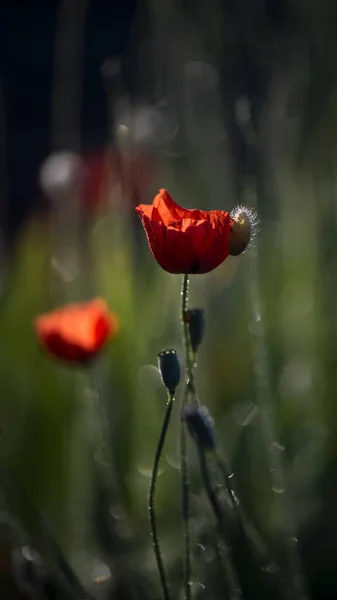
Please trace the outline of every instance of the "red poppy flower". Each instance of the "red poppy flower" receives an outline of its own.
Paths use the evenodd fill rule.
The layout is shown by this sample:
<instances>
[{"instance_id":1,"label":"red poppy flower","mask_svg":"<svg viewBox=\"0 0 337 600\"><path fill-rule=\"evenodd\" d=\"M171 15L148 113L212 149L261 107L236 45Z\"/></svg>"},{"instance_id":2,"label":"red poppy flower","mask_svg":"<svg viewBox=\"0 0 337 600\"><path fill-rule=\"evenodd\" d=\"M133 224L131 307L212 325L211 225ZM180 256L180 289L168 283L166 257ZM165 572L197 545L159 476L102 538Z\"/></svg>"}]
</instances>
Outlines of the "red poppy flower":
<instances>
[{"instance_id":1,"label":"red poppy flower","mask_svg":"<svg viewBox=\"0 0 337 600\"><path fill-rule=\"evenodd\" d=\"M108 338L115 335L118 329L118 322L116 317L110 313L104 300L98 298L90 301L76 304L71 304L35 318L35 329L37 337L43 348L57 358L72 362L84 362L96 355Z\"/></svg>"},{"instance_id":2,"label":"red poppy flower","mask_svg":"<svg viewBox=\"0 0 337 600\"><path fill-rule=\"evenodd\" d=\"M216 210L210 211L205 211L194 209L185 209L176 204L165 189L161 189L153 201L152 205L140 204L136 209L146 232L149 245L154 257L163 269L171 273L182 274L197 274L210 272L221 264L229 254L228 242L231 231L231 218L228 212Z\"/></svg>"}]
</instances>

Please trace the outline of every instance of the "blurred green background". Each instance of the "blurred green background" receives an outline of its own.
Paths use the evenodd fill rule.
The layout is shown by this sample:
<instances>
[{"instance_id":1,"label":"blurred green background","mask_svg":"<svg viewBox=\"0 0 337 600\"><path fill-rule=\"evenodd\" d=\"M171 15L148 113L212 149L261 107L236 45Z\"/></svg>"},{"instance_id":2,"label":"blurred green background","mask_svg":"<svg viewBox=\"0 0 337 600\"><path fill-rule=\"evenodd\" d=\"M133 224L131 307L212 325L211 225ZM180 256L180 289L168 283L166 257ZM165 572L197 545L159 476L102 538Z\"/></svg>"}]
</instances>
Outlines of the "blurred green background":
<instances>
[{"instance_id":1,"label":"blurred green background","mask_svg":"<svg viewBox=\"0 0 337 600\"><path fill-rule=\"evenodd\" d=\"M336 188L336 7L335 2L219 1L129 3L123 11L120 3L67 1L23 9L19 3L3 3L1 10L1 229L0 372L1 472L0 484L1 598L85 598L81 589L72 594L63 581L65 556L89 598L152 599L161 598L147 521L147 488L166 399L156 366L156 353L171 346L183 357L179 313L181 277L163 272L153 259L133 206L151 202L159 187L165 187L179 204L188 207L229 210L242 203L256 209L260 219L256 240L242 257L230 257L211 274L191 277L190 305L206 308L207 332L198 357L197 379L200 398L214 416L219 445L235 473L238 495L250 519L266 538L281 564L286 560L283 544L295 537L309 598L337 598L337 462L335 389L337 384L336 258L337 203ZM101 295L120 319L120 335L87 373L53 363L37 346L32 325L35 316L59 304ZM175 598L179 598L183 556L180 514L178 434L180 409L176 405L158 480L158 517L163 550ZM224 598L215 544L214 523L203 492L193 443L189 445L191 475L193 598ZM32 561L22 549L30 547L43 557L49 586L37 596L24 569ZM297 598L283 594L268 571L257 575L251 598ZM33 41L40 31L46 32L38 48ZM49 154L56 153L52 162L42 164Z\"/></svg>"}]
</instances>

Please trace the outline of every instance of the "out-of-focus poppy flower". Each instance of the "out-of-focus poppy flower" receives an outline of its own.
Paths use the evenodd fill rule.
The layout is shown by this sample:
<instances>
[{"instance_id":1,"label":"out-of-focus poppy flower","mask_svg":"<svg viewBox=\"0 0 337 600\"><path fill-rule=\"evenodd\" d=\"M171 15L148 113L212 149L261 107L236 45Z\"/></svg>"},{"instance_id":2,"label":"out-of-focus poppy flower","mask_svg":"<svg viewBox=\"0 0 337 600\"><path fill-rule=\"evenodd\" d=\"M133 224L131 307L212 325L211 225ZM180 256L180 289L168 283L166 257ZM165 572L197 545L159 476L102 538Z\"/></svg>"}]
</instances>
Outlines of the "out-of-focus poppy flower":
<instances>
[{"instance_id":1,"label":"out-of-focus poppy flower","mask_svg":"<svg viewBox=\"0 0 337 600\"><path fill-rule=\"evenodd\" d=\"M38 340L44 349L52 355L65 361L83 363L94 357L109 338L115 336L118 330L118 322L116 316L109 312L106 302L98 297L90 301L76 304L70 304L35 318L35 329Z\"/></svg>"},{"instance_id":2,"label":"out-of-focus poppy flower","mask_svg":"<svg viewBox=\"0 0 337 600\"><path fill-rule=\"evenodd\" d=\"M136 209L146 232L149 245L154 257L163 269L171 273L182 274L198 274L210 272L221 264L229 254L229 238L231 231L231 218L228 212L216 210L210 211L204 211L196 209L185 209L176 204L165 189L161 189L154 199L152 205L140 204Z\"/></svg>"},{"instance_id":3,"label":"out-of-focus poppy flower","mask_svg":"<svg viewBox=\"0 0 337 600\"><path fill-rule=\"evenodd\" d=\"M133 210L136 205L148 196L151 182L156 175L156 157L144 148L136 149L130 154L125 155L118 148L114 147L106 151L102 150L94 154L87 154L80 156L70 152L57 152L46 158L40 169L40 185L45 198L51 201L50 206L53 210L57 209L63 211L65 203L78 199L78 204L81 214L89 217L107 209L118 212Z\"/></svg>"},{"instance_id":4,"label":"out-of-focus poppy flower","mask_svg":"<svg viewBox=\"0 0 337 600\"><path fill-rule=\"evenodd\" d=\"M84 171L83 183L81 193L81 205L85 214L91 214L109 206L113 210L129 210L134 208L137 203L147 196L151 181L156 171L155 159L143 149L136 151L130 156L124 156L115 147L106 152L83 156L82 160ZM115 187L120 186L123 200L122 207L117 203L113 193Z\"/></svg>"}]
</instances>

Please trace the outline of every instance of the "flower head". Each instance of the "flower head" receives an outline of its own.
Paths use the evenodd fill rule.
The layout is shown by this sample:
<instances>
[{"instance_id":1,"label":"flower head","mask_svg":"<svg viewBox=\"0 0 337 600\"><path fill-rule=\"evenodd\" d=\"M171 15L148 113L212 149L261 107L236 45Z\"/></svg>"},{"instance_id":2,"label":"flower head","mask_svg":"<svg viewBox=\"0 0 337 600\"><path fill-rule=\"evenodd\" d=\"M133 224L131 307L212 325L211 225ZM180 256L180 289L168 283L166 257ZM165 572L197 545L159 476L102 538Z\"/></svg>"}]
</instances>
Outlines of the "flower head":
<instances>
[{"instance_id":1,"label":"flower head","mask_svg":"<svg viewBox=\"0 0 337 600\"><path fill-rule=\"evenodd\" d=\"M176 204L165 189L161 189L154 199L152 205L141 204L135 208L145 229L150 249L154 257L163 269L171 273L182 274L198 274L210 272L222 263L229 254L228 242L231 229L231 218L228 212L216 210L210 211L204 211L196 209L185 209Z\"/></svg>"},{"instance_id":2,"label":"flower head","mask_svg":"<svg viewBox=\"0 0 337 600\"><path fill-rule=\"evenodd\" d=\"M182 421L186 423L189 432L198 444L206 450L213 450L215 446L214 420L211 416L206 406L201 406L194 403L184 405L181 414Z\"/></svg>"},{"instance_id":3,"label":"flower head","mask_svg":"<svg viewBox=\"0 0 337 600\"><path fill-rule=\"evenodd\" d=\"M172 349L168 349L163 351L159 353L157 357L158 361L158 366L160 373L162 381L165 386L171 394L175 394L174 393L176 389L179 384L181 376L181 370L179 360L176 351Z\"/></svg>"},{"instance_id":4,"label":"flower head","mask_svg":"<svg viewBox=\"0 0 337 600\"><path fill-rule=\"evenodd\" d=\"M68 305L37 317L35 321L35 330L38 340L44 349L53 356L68 362L83 363L94 357L102 347L109 337L116 335L118 328L117 318L109 312L107 305L104 300L97 298L90 301L81 303Z\"/></svg>"}]
</instances>

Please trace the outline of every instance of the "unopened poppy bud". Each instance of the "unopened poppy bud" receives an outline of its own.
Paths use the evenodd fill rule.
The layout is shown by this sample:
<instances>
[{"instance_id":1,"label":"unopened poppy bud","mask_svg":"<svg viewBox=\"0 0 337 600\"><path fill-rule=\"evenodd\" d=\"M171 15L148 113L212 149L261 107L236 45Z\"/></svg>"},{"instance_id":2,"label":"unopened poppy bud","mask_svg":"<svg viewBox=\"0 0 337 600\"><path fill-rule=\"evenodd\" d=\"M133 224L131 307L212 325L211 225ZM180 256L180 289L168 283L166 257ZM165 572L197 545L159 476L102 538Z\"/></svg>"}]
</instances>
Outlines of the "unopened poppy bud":
<instances>
[{"instance_id":1,"label":"unopened poppy bud","mask_svg":"<svg viewBox=\"0 0 337 600\"><path fill-rule=\"evenodd\" d=\"M192 308L187 310L186 316L189 326L190 336L193 352L197 352L198 349L204 337L205 331L205 311L202 309L196 308Z\"/></svg>"},{"instance_id":2,"label":"unopened poppy bud","mask_svg":"<svg viewBox=\"0 0 337 600\"><path fill-rule=\"evenodd\" d=\"M168 390L173 395L180 381L181 375L181 370L179 360L176 351L172 349L168 349L163 351L158 354L158 368L160 372L161 378L164 385Z\"/></svg>"},{"instance_id":3,"label":"unopened poppy bud","mask_svg":"<svg viewBox=\"0 0 337 600\"><path fill-rule=\"evenodd\" d=\"M190 434L196 441L199 444L206 450L213 450L215 446L214 420L209 413L207 407L198 405L194 403L192 404L186 404L183 408L181 414L181 419L185 422Z\"/></svg>"},{"instance_id":4,"label":"unopened poppy bud","mask_svg":"<svg viewBox=\"0 0 337 600\"><path fill-rule=\"evenodd\" d=\"M246 249L250 242L255 236L257 223L258 222L256 212L249 208L244 206L240 206L235 209L231 215L232 219L231 224L231 231L228 240L229 253L233 256L240 255Z\"/></svg>"}]
</instances>

